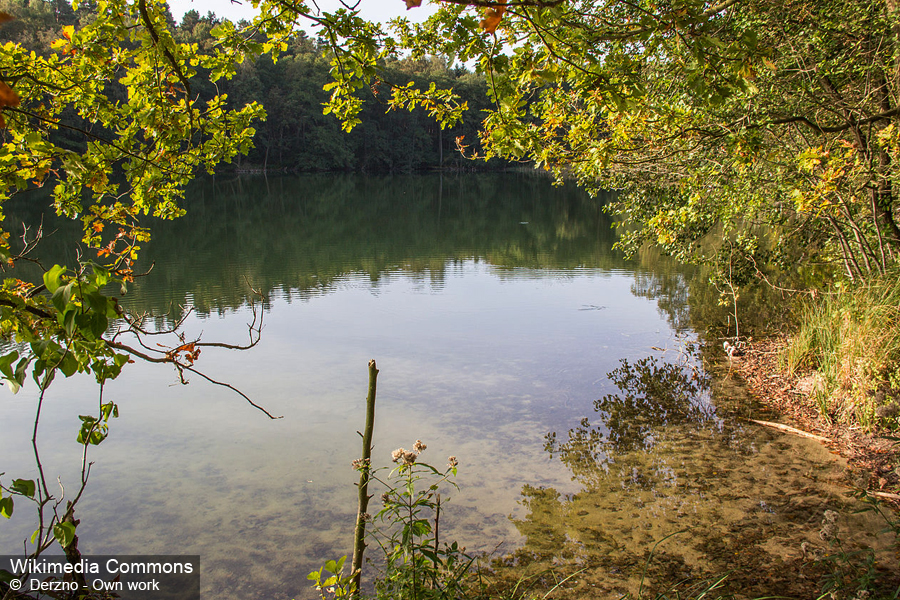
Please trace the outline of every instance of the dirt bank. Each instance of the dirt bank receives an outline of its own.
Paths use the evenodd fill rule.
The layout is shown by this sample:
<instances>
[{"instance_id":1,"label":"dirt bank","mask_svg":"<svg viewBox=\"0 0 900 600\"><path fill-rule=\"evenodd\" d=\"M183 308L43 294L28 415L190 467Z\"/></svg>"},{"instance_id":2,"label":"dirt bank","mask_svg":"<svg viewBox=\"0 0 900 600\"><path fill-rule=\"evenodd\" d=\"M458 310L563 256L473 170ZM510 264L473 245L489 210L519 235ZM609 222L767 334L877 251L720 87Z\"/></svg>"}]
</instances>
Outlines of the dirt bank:
<instances>
[{"instance_id":1,"label":"dirt bank","mask_svg":"<svg viewBox=\"0 0 900 600\"><path fill-rule=\"evenodd\" d=\"M750 340L743 354L730 359L731 375L742 379L750 392L759 402L783 415L781 422L807 432L828 438L827 445L835 452L846 458L857 482L887 498L889 494L900 494L900 478L898 474L900 443L885 438L886 435L900 436L883 431L865 432L860 428L834 422L821 414L810 392L809 378L791 376L779 366L778 353L787 343L786 337L773 337L760 340ZM896 497L893 502L898 505Z\"/></svg>"}]
</instances>

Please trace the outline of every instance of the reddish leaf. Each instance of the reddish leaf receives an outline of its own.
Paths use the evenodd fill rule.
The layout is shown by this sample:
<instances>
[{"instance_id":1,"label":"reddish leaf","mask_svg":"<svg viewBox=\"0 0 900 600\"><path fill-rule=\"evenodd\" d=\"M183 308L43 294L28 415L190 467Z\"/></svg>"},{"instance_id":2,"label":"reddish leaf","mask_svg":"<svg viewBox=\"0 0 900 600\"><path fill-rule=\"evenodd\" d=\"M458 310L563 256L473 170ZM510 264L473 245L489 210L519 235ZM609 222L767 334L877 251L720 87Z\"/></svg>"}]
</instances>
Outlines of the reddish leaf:
<instances>
[{"instance_id":1,"label":"reddish leaf","mask_svg":"<svg viewBox=\"0 0 900 600\"><path fill-rule=\"evenodd\" d=\"M405 3L407 7L407 10L421 6L422 0L405 0Z\"/></svg>"},{"instance_id":2,"label":"reddish leaf","mask_svg":"<svg viewBox=\"0 0 900 600\"><path fill-rule=\"evenodd\" d=\"M19 96L4 82L0 81L0 109L7 106L18 106L20 102ZM6 126L5 120L1 114L0 116L0 129L5 128Z\"/></svg>"},{"instance_id":3,"label":"reddish leaf","mask_svg":"<svg viewBox=\"0 0 900 600\"><path fill-rule=\"evenodd\" d=\"M501 4L492 8L487 8L484 13L484 18L479 24L482 30L488 33L494 33L501 20L506 8L506 4Z\"/></svg>"},{"instance_id":4,"label":"reddish leaf","mask_svg":"<svg viewBox=\"0 0 900 600\"><path fill-rule=\"evenodd\" d=\"M0 81L0 107L11 106L18 106L20 102L19 96L4 82Z\"/></svg>"}]
</instances>

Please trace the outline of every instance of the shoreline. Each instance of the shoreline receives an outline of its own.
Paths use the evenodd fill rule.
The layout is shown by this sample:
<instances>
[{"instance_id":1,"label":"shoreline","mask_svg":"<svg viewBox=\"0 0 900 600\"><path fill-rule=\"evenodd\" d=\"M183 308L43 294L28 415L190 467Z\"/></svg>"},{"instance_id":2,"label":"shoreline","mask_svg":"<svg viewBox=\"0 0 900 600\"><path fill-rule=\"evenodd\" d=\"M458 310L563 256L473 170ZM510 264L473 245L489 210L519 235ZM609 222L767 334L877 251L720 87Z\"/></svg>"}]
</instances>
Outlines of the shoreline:
<instances>
[{"instance_id":1,"label":"shoreline","mask_svg":"<svg viewBox=\"0 0 900 600\"><path fill-rule=\"evenodd\" d=\"M822 415L804 383L803 378L790 375L779 364L778 355L787 342L787 336L781 335L755 340L749 339L742 355L724 359L723 366L729 368L729 377L737 377L746 388L747 392L763 406L776 412L784 424L812 435L828 439L822 443L847 460L849 469L860 486L888 501L896 508L900 503L894 496L900 494L900 477L897 472L900 464L900 444L883 437L893 432L877 430L867 432L860 427L834 422Z\"/></svg>"}]
</instances>

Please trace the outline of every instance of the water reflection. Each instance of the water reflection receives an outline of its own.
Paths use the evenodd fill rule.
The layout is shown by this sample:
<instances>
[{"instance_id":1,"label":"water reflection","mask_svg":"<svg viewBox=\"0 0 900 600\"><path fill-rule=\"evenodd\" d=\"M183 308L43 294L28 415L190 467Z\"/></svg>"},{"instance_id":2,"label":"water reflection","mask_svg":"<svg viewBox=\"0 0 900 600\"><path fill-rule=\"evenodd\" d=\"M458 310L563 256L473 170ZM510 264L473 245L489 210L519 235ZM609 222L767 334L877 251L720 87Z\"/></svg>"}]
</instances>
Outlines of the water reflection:
<instances>
[{"instance_id":1,"label":"water reflection","mask_svg":"<svg viewBox=\"0 0 900 600\"><path fill-rule=\"evenodd\" d=\"M136 271L153 268L127 297L132 309L160 314L190 304L202 316L240 308L251 299L248 282L271 298L304 299L330 292L349 275L365 278L375 289L383 278L399 271L439 288L449 269L472 257L501 269L548 269L562 272L580 268L615 270L631 265L610 249L616 240L609 217L603 211L604 197L592 198L573 186L553 187L549 178L504 174L470 174L455 176L433 175L420 176L315 175L302 177L250 177L197 180L189 189L184 206L188 214L174 221L150 223L153 238L143 249ZM3 207L11 222L44 222L47 234L41 247L44 264L74 262L73 241L81 238L79 221L61 219L46 211L47 199L34 194L8 203Z\"/></svg>"},{"instance_id":2,"label":"water reflection","mask_svg":"<svg viewBox=\"0 0 900 600\"><path fill-rule=\"evenodd\" d=\"M580 490L564 494L552 487L523 485L520 502L528 514L512 521L526 540L522 547L496 562L498 581L518 581L524 574L554 570L557 578L577 571L565 593L567 597L592 597L597 593L616 594L663 591L682 580L682 588L728 574L724 591L746 598L775 593L791 597L815 597L823 571L808 558L810 550L827 548L817 532L825 510L842 511L842 534L849 547L876 546L890 565L889 538L879 536L880 524L870 514L850 514L858 507L847 498L845 482L828 467L828 452L817 444L744 425L730 413L734 400L719 397L716 411L711 381L691 364L671 364L652 357L632 362L625 360L608 375L619 391L604 396L594 404L595 417L582 419L564 435L548 434L544 449L566 466Z\"/></svg>"}]
</instances>

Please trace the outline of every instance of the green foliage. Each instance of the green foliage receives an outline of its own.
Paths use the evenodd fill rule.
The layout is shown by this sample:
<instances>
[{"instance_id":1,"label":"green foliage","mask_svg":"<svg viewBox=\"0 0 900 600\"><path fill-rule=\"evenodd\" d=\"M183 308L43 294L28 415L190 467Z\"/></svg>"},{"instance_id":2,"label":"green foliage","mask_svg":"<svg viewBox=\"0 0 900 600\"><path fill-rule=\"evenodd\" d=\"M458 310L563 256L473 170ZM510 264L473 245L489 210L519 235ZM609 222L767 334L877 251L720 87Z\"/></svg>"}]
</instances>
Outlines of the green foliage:
<instances>
[{"instance_id":1,"label":"green foliage","mask_svg":"<svg viewBox=\"0 0 900 600\"><path fill-rule=\"evenodd\" d=\"M468 596L473 584L469 574L474 561L457 542L441 543L439 535L442 485L457 486L451 479L457 472L457 459L450 456L446 469L442 471L426 463L419 462L418 457L427 447L417 440L412 450L396 449L391 456L398 466L390 471L384 479L379 477L380 468L370 471L370 481L380 482L387 489L381 495L382 508L374 516L362 515L373 527L365 534L368 541L377 543L381 553L373 562L382 570L375 580L375 597L386 600L423 599L454 599ZM352 574L346 576L342 573L346 556L337 561L328 561L323 568L307 575L323 598L349 598L356 594ZM359 463L358 469L369 468Z\"/></svg>"},{"instance_id":2,"label":"green foliage","mask_svg":"<svg viewBox=\"0 0 900 600\"><path fill-rule=\"evenodd\" d=\"M144 214L169 219L183 213L178 206L185 185L202 168L210 172L219 163L247 151L254 131L250 122L265 115L257 102L231 109L222 94L200 101L192 92L191 81L201 69L213 79L232 76L243 48L223 45L202 52L197 44L177 42L171 34L168 7L159 0L103 0L86 11L65 10L53 28L34 3L7 1L6 6L20 32L41 30L44 45L35 50L10 40L0 50L0 79L11 95L3 110L4 124L0 154L0 203L12 195L34 187L53 187L52 201L59 214L82 219L85 244L96 253L96 260L82 259L73 268L56 265L44 271L40 282L6 278L0 288L0 337L12 343L0 358L0 372L13 392L23 385L28 371L41 390L46 389L58 371L67 377L79 372L91 372L100 384L117 376L130 354L105 336L111 321L126 316L117 299L108 293L110 284L124 289L134 276L131 266L149 233L139 222ZM17 255L10 250L8 230L0 235L0 252L8 267L32 257L41 232Z\"/></svg>"},{"instance_id":3,"label":"green foliage","mask_svg":"<svg viewBox=\"0 0 900 600\"><path fill-rule=\"evenodd\" d=\"M71 544L75 537L75 524L70 522L61 522L53 525L53 535L62 548L66 548Z\"/></svg>"},{"instance_id":4,"label":"green foliage","mask_svg":"<svg viewBox=\"0 0 900 600\"><path fill-rule=\"evenodd\" d=\"M352 575L344 575L344 565L348 556L343 556L338 561L330 560L319 570L311 572L307 577L308 580L312 581L316 589L320 594L322 598L334 597L337 600L352 598L356 591L355 581Z\"/></svg>"},{"instance_id":5,"label":"green foliage","mask_svg":"<svg viewBox=\"0 0 900 600\"><path fill-rule=\"evenodd\" d=\"M629 228L622 245L632 251L649 242L682 260L708 262L719 250L716 241L732 240L762 224L774 228L779 236L807 235L816 240L803 260L837 261L851 279L886 270L900 249L900 232L895 217L900 112L895 105L900 89L893 65L898 55L894 4L881 0L770 3L758 0L637 4L618 0L595 2L527 2L509 6L500 2L441 2L435 16L416 26L401 18L393 24L396 39L360 20L353 9L322 16L280 0L262 1L264 19L281 8L314 22L332 57L329 109L351 129L367 121L358 91L381 84L393 48L405 48L416 61L430 54L471 63L485 79L491 104L482 110L479 156L529 161L561 178L573 178L589 189L622 189L611 209ZM451 124L465 106L442 85L407 88L402 81L390 84L392 109L425 104L442 123Z\"/></svg>"},{"instance_id":6,"label":"green foliage","mask_svg":"<svg viewBox=\"0 0 900 600\"><path fill-rule=\"evenodd\" d=\"M373 536L384 554L385 562L383 574L376 579L376 594L378 598L405 599L452 599L464 596L467 582L466 575L474 561L457 542L441 544L438 536L441 503L440 486L446 482L455 485L448 477L457 475L456 460L452 456L446 470L441 471L425 463L421 463L401 448L393 454L400 465L390 473L384 483L389 489L382 494L382 508L373 518ZM417 485L426 477L433 480L423 489L417 489Z\"/></svg>"},{"instance_id":7,"label":"green foliage","mask_svg":"<svg viewBox=\"0 0 900 600\"><path fill-rule=\"evenodd\" d=\"M900 424L900 393L896 386L897 374L900 369L900 333L896 324L900 321L900 282L895 269L886 274L856 285L840 286L820 296L803 302L798 311L799 328L781 357L787 369L795 375L809 375L813 381L813 394L818 398L823 415L842 421L858 423L866 427L884 425L895 428Z\"/></svg>"},{"instance_id":8,"label":"green foliage","mask_svg":"<svg viewBox=\"0 0 900 600\"><path fill-rule=\"evenodd\" d=\"M99 418L88 415L80 415L79 417L82 422L76 441L81 444L99 445L108 435L108 421L110 417L118 417L118 407L111 402L101 405Z\"/></svg>"},{"instance_id":9,"label":"green foliage","mask_svg":"<svg viewBox=\"0 0 900 600\"><path fill-rule=\"evenodd\" d=\"M72 264L45 267L40 258L42 231L38 223L24 223L23 249L12 251L10 223L0 231L0 265L6 273L25 262L39 267L30 280L7 275L0 284L0 375L14 394L31 379L40 393L35 414L34 454L40 476L36 482L16 479L7 487L0 484L0 515L11 517L15 500L25 499L36 506L39 526L32 539L34 557L56 543L66 549L76 540L73 511L89 476L86 448L107 438L109 419L119 416L117 404L103 399L103 386L135 358L173 365L181 372L192 367L200 348L188 340L163 350L132 347L123 342L147 334L113 294L122 293L134 278L133 263L150 234L143 221L148 216L167 220L184 214L179 205L186 184L202 171L213 172L216 166L248 151L255 131L251 123L266 115L257 102L231 107L225 94L207 94L202 98L192 89L234 76L236 66L256 47L236 37L203 49L195 42L175 40L167 4L161 0L101 0L81 3L2 0L0 58L0 207L11 197L36 188L50 189L52 206L59 215L82 222L84 248L79 248ZM76 441L84 447L81 486L66 504L50 492L40 460L37 437L43 398L59 373L68 378L78 373L91 374L99 385L100 398L97 416L82 415Z\"/></svg>"},{"instance_id":10,"label":"green foliage","mask_svg":"<svg viewBox=\"0 0 900 600\"><path fill-rule=\"evenodd\" d=\"M259 128L254 138L254 148L239 168L243 170L263 169L308 172L329 171L400 172L462 164L455 145L456 137L477 145L479 120L477 110L488 107L484 79L464 70L451 69L443 59L432 57L416 60L387 58L380 62L379 77L369 85L354 90L353 97L360 102L357 122L348 133L331 114L323 113L323 105L329 102L328 86L332 86L328 50L321 40L313 40L301 32L289 38L287 49L274 62L268 55L241 65L232 81L222 86L235 104L258 100L264 105L268 116L265 126ZM451 86L459 99L459 110L453 118L448 114ZM460 110L471 109L463 121L459 120Z\"/></svg>"},{"instance_id":11,"label":"green foliage","mask_svg":"<svg viewBox=\"0 0 900 600\"><path fill-rule=\"evenodd\" d=\"M35 494L36 488L35 484L33 480L27 480L17 479L12 482L11 490L16 493L33 498Z\"/></svg>"}]
</instances>

